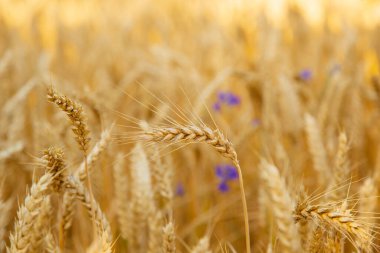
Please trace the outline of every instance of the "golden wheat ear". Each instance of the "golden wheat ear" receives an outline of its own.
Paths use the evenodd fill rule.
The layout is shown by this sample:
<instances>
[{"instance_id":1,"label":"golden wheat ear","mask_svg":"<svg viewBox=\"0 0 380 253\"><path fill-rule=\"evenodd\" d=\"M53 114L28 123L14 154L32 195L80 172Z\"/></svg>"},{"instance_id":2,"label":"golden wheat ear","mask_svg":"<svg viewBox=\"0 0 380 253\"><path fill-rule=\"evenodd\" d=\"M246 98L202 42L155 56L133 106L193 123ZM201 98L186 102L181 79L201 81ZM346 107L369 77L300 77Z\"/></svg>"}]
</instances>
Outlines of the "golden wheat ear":
<instances>
[{"instance_id":1,"label":"golden wheat ear","mask_svg":"<svg viewBox=\"0 0 380 253\"><path fill-rule=\"evenodd\" d=\"M293 202L286 186L284 179L280 175L278 169L273 165L263 160L260 167L261 177L267 189L273 211L274 218L278 228L277 234L282 252L294 252L300 250L299 236L298 235L293 221L292 212Z\"/></svg>"},{"instance_id":2,"label":"golden wheat ear","mask_svg":"<svg viewBox=\"0 0 380 253\"><path fill-rule=\"evenodd\" d=\"M30 192L26 197L23 204L19 208L17 215L17 219L14 226L14 232L10 236L10 245L9 252L13 253L22 252L28 252L31 246L32 242L32 229L42 207L44 200L51 190L51 186L53 182L53 175L50 173L46 173L37 182L32 184Z\"/></svg>"},{"instance_id":3,"label":"golden wheat ear","mask_svg":"<svg viewBox=\"0 0 380 253\"><path fill-rule=\"evenodd\" d=\"M163 253L175 253L176 251L176 246L175 241L176 237L175 235L174 226L172 222L170 222L164 226L162 230L163 234L163 245L162 247Z\"/></svg>"},{"instance_id":4,"label":"golden wheat ear","mask_svg":"<svg viewBox=\"0 0 380 253\"><path fill-rule=\"evenodd\" d=\"M127 240L130 234L131 226L131 222L128 216L129 209L130 205L129 192L129 182L126 170L126 166L124 155L120 153L116 154L115 162L113 167L114 181L114 192L115 196L114 198L116 209L117 218L118 218L119 229L121 233L121 237L126 240Z\"/></svg>"},{"instance_id":5,"label":"golden wheat ear","mask_svg":"<svg viewBox=\"0 0 380 253\"><path fill-rule=\"evenodd\" d=\"M89 135L90 132L86 122L86 118L83 109L81 105L67 97L58 93L52 86L48 86L47 93L48 102L49 101L55 104L64 112L65 112L71 122L73 132L76 140L81 150L87 155L88 146L90 140Z\"/></svg>"},{"instance_id":6,"label":"golden wheat ear","mask_svg":"<svg viewBox=\"0 0 380 253\"><path fill-rule=\"evenodd\" d=\"M315 226L323 228L327 231L334 231L340 234L342 238L346 238L352 243L355 248L359 250L370 251L373 245L372 240L372 236L367 232L371 230L370 224L361 221L357 218L348 210L342 212L340 208L336 208L323 206L319 205L311 205L306 201L302 203L298 203L294 211L294 218L296 222L304 220L313 222Z\"/></svg>"},{"instance_id":7,"label":"golden wheat ear","mask_svg":"<svg viewBox=\"0 0 380 253\"><path fill-rule=\"evenodd\" d=\"M246 198L244 187L242 171L237 156L237 154L231 142L223 135L219 129L213 130L206 126L196 126L192 125L186 126L177 125L179 126L167 127L162 127L152 128L141 133L137 138L153 143L165 143L169 144L188 143L206 143L210 145L223 156L230 159L237 169L239 176L239 182L241 197L243 208L244 223L246 244L246 249L247 253L251 253L250 235L248 213Z\"/></svg>"},{"instance_id":8,"label":"golden wheat ear","mask_svg":"<svg viewBox=\"0 0 380 253\"><path fill-rule=\"evenodd\" d=\"M205 237L201 238L191 251L191 253L212 253L212 251L210 249L210 238L207 236L203 236Z\"/></svg>"}]
</instances>

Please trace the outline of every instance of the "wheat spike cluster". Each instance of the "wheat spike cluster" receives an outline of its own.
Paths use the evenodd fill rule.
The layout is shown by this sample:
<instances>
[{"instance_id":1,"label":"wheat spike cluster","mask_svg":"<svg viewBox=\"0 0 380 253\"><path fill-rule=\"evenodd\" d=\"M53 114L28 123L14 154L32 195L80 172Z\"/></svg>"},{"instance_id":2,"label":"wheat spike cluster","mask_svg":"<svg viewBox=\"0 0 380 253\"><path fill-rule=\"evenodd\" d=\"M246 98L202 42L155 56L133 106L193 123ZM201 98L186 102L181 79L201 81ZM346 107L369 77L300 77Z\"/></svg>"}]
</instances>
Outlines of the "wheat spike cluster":
<instances>
[{"instance_id":1,"label":"wheat spike cluster","mask_svg":"<svg viewBox=\"0 0 380 253\"><path fill-rule=\"evenodd\" d=\"M129 0L89 1L27 0L23 1L1 0L0 8L0 253L261 253L374 253L380 251L380 2L373 0L352 1L326 0L272 0L268 1L228 0L189 1L171 0Z\"/></svg>"}]
</instances>

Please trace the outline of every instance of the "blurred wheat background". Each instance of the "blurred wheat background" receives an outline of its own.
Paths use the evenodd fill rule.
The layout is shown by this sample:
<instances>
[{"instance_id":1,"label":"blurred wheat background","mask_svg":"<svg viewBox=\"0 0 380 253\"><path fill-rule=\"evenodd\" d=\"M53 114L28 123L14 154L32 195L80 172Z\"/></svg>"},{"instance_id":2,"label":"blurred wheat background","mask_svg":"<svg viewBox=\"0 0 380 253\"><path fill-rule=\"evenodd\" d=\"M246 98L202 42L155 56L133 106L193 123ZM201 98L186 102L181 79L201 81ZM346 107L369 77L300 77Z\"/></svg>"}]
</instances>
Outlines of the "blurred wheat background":
<instances>
[{"instance_id":1,"label":"blurred wheat background","mask_svg":"<svg viewBox=\"0 0 380 253\"><path fill-rule=\"evenodd\" d=\"M177 0L142 1L0 0L0 252L131 252L136 253L286 252L379 252L380 114L380 2L375 0L288 1L208 0L181 1Z\"/></svg>"}]
</instances>

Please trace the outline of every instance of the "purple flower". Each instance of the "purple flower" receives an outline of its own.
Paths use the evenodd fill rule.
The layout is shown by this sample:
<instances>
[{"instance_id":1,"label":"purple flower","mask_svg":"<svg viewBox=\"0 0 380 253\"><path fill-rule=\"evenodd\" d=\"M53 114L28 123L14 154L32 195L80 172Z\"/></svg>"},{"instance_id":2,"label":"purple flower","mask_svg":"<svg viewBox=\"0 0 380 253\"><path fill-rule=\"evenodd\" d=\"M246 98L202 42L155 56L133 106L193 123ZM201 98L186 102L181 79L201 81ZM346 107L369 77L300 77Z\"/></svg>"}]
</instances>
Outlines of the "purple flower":
<instances>
[{"instance_id":1,"label":"purple flower","mask_svg":"<svg viewBox=\"0 0 380 253\"><path fill-rule=\"evenodd\" d=\"M237 170L234 166L227 164L223 164L221 165L217 165L215 168L215 173L216 175L219 179L218 190L221 192L227 192L229 189L228 183L229 181L237 179L239 176Z\"/></svg>"},{"instance_id":2,"label":"purple flower","mask_svg":"<svg viewBox=\"0 0 380 253\"><path fill-rule=\"evenodd\" d=\"M182 183L178 183L176 187L176 195L178 196L182 196L180 197L184 196L185 192L184 187Z\"/></svg>"},{"instance_id":3,"label":"purple flower","mask_svg":"<svg viewBox=\"0 0 380 253\"><path fill-rule=\"evenodd\" d=\"M226 181L223 181L219 183L218 186L219 191L223 193L229 191L229 187Z\"/></svg>"},{"instance_id":4,"label":"purple flower","mask_svg":"<svg viewBox=\"0 0 380 253\"><path fill-rule=\"evenodd\" d=\"M303 69L305 70L300 71L298 75L298 78L304 81L308 81L311 80L312 76L312 71L308 69Z\"/></svg>"},{"instance_id":5,"label":"purple flower","mask_svg":"<svg viewBox=\"0 0 380 253\"><path fill-rule=\"evenodd\" d=\"M218 112L222 111L221 110L221 106L220 102L217 102L213 104L213 109Z\"/></svg>"},{"instance_id":6,"label":"purple flower","mask_svg":"<svg viewBox=\"0 0 380 253\"><path fill-rule=\"evenodd\" d=\"M227 98L228 94L225 92L219 92L218 95L218 101L225 102Z\"/></svg>"},{"instance_id":7,"label":"purple flower","mask_svg":"<svg viewBox=\"0 0 380 253\"><path fill-rule=\"evenodd\" d=\"M231 92L219 92L218 95L218 102L219 102L232 106L239 105L240 103L240 97Z\"/></svg>"},{"instance_id":8,"label":"purple flower","mask_svg":"<svg viewBox=\"0 0 380 253\"><path fill-rule=\"evenodd\" d=\"M215 169L216 176L222 180L223 181L233 180L238 178L238 174L237 170L234 166L230 165L217 165Z\"/></svg>"}]
</instances>

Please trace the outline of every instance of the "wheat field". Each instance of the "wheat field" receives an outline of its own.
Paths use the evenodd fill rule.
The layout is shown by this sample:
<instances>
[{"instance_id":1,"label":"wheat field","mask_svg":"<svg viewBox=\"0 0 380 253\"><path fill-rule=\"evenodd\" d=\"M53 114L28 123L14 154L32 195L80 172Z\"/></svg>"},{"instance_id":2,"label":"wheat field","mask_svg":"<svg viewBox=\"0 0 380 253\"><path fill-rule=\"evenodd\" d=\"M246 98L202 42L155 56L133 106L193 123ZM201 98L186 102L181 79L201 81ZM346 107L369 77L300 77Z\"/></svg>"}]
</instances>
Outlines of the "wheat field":
<instances>
[{"instance_id":1,"label":"wheat field","mask_svg":"<svg viewBox=\"0 0 380 253\"><path fill-rule=\"evenodd\" d=\"M375 0L308 0L272 0L268 1L228 0L189 1L171 0L111 1L89 0L0 0L0 252L19 253L35 252L62 253L80 252L97 253L124 252L137 253L233 253L237 252L302 253L380 252L380 58L380 2Z\"/></svg>"}]
</instances>

